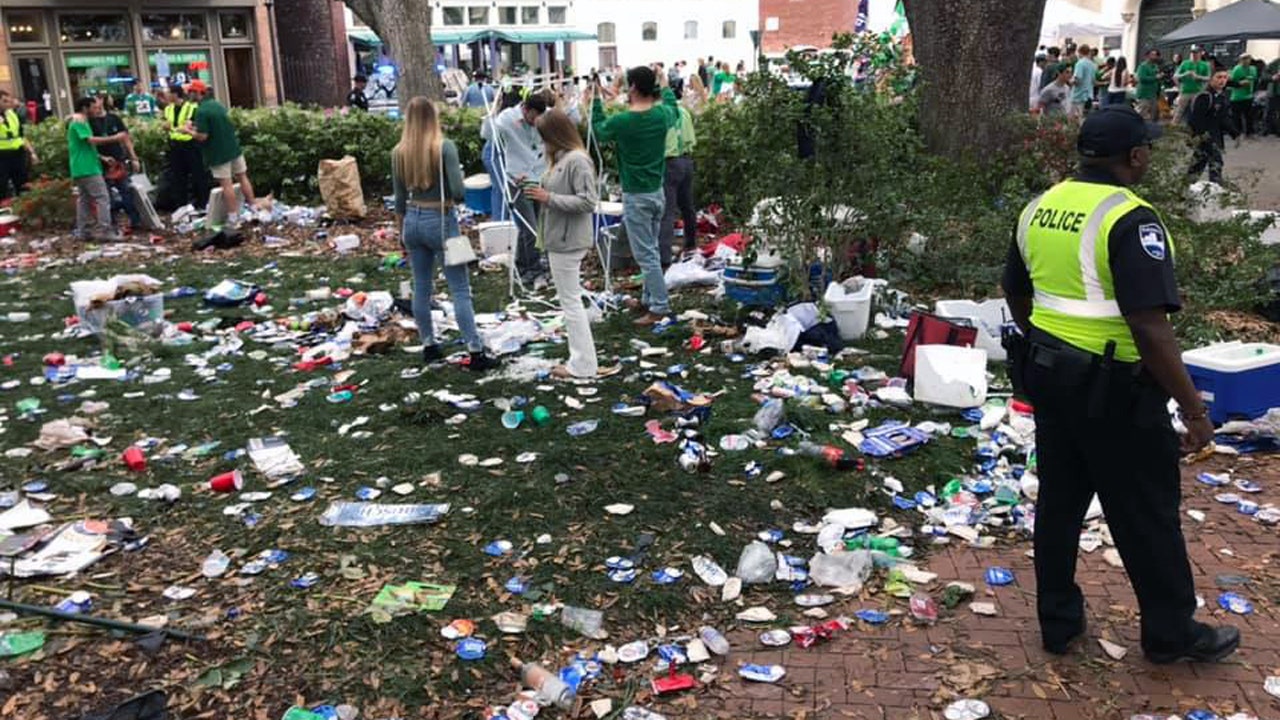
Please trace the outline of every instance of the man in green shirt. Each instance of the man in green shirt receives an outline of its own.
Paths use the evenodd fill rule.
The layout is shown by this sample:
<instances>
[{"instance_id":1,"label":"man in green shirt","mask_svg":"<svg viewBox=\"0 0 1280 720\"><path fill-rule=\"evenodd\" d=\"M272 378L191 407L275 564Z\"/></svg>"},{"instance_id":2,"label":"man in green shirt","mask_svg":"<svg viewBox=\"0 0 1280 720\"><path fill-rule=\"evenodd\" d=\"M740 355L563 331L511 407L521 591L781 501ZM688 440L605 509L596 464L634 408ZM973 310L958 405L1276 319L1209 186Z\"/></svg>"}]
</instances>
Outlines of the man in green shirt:
<instances>
[{"instance_id":1,"label":"man in green shirt","mask_svg":"<svg viewBox=\"0 0 1280 720\"><path fill-rule=\"evenodd\" d=\"M159 109L156 97L147 92L147 86L140 81L134 85L133 92L126 96L125 103L126 114L132 117L142 117L151 118L155 117Z\"/></svg>"},{"instance_id":2,"label":"man in green shirt","mask_svg":"<svg viewBox=\"0 0 1280 720\"><path fill-rule=\"evenodd\" d=\"M687 108L679 106L679 123L668 131L666 141L666 161L664 187L665 191L665 212L660 233L660 252L664 268L671 264L676 212L680 211L683 227L683 250L687 252L696 249L697 211L693 197L694 166L692 154L696 141L696 136L692 116Z\"/></svg>"},{"instance_id":3,"label":"man in green shirt","mask_svg":"<svg viewBox=\"0 0 1280 720\"><path fill-rule=\"evenodd\" d=\"M97 147L103 145L122 142L127 138L127 133L122 132L107 136L95 137L88 120L88 114L96 99L89 97L80 97L75 104L75 114L68 120L67 133L69 168L71 177L78 190L75 235L80 238L102 241L118 241L122 237L112 228L110 195L103 175L103 168ZM90 227L91 220L95 225Z\"/></svg>"},{"instance_id":4,"label":"man in green shirt","mask_svg":"<svg viewBox=\"0 0 1280 720\"><path fill-rule=\"evenodd\" d=\"M1203 59L1203 50L1198 46L1192 46L1189 59L1183 61L1175 73L1174 79L1178 81L1180 86L1180 93L1176 101L1174 117L1178 121L1185 121L1188 107L1195 96L1202 92L1212 75L1212 69L1209 63Z\"/></svg>"},{"instance_id":5,"label":"man in green shirt","mask_svg":"<svg viewBox=\"0 0 1280 720\"><path fill-rule=\"evenodd\" d=\"M669 131L679 120L678 104L671 90L658 84L667 82L664 73L660 79L651 67L639 66L627 71L629 109L609 117L605 115L603 103L592 88L588 92L593 99L591 122L594 134L599 142L616 142L620 176L623 193L623 222L633 254L644 275L644 285L641 303L647 310L635 323L641 326L651 326L662 320L670 310L659 248L660 225L665 211L664 177L666 140Z\"/></svg>"},{"instance_id":6,"label":"man in green shirt","mask_svg":"<svg viewBox=\"0 0 1280 720\"><path fill-rule=\"evenodd\" d=\"M1255 87L1258 79L1258 70L1253 64L1251 56L1247 54L1242 54L1239 59L1238 64L1232 69L1229 79L1231 88L1229 100L1231 104L1236 126L1247 138L1254 135L1255 128L1253 108Z\"/></svg>"},{"instance_id":7,"label":"man in green shirt","mask_svg":"<svg viewBox=\"0 0 1280 720\"><path fill-rule=\"evenodd\" d=\"M1152 49L1147 52L1146 58L1138 67L1135 74L1136 80L1135 96L1139 113L1149 122L1159 122L1160 64L1160 55L1158 50Z\"/></svg>"},{"instance_id":8,"label":"man in green shirt","mask_svg":"<svg viewBox=\"0 0 1280 720\"><path fill-rule=\"evenodd\" d=\"M247 173L247 166L237 136L235 127L230 120L227 108L211 96L209 87L202 80L194 80L188 89L188 95L200 103L185 131L200 144L205 163L213 177L219 184L224 205L227 211L227 227L234 231L240 221L240 209L233 182L238 183L243 195L245 203L251 206L255 201L254 189Z\"/></svg>"}]
</instances>

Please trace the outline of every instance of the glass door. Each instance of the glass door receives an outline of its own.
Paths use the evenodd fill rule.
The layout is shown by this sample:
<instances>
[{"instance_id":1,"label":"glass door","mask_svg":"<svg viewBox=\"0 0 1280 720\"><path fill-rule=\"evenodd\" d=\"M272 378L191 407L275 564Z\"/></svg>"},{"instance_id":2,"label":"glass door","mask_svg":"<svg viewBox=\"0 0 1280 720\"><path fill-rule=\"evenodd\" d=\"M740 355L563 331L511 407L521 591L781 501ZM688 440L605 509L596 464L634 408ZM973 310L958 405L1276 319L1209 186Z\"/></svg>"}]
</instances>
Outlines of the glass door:
<instances>
[{"instance_id":1,"label":"glass door","mask_svg":"<svg viewBox=\"0 0 1280 720\"><path fill-rule=\"evenodd\" d=\"M49 73L52 63L49 52L35 52L33 53L13 53L13 59L17 74L15 81L18 97L23 103L22 111L28 114L28 120L33 113L35 121L39 122L50 116L57 116L57 101L52 79Z\"/></svg>"}]
</instances>

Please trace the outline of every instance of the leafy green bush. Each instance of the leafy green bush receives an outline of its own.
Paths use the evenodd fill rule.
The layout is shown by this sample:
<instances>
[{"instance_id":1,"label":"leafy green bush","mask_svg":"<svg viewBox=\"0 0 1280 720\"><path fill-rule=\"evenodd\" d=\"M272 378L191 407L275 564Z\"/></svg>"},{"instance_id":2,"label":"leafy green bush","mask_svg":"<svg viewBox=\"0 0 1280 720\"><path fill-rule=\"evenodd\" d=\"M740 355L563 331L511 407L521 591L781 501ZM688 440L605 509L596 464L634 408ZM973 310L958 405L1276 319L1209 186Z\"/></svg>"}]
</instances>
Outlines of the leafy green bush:
<instances>
[{"instance_id":1,"label":"leafy green bush","mask_svg":"<svg viewBox=\"0 0 1280 720\"><path fill-rule=\"evenodd\" d=\"M29 189L13 201L12 206L15 213L22 219L24 228L29 231L66 229L72 226L75 218L75 209L72 191L72 182L68 179L54 179L42 178L31 183Z\"/></svg>"},{"instance_id":2,"label":"leafy green bush","mask_svg":"<svg viewBox=\"0 0 1280 720\"><path fill-rule=\"evenodd\" d=\"M273 192L288 202L315 202L318 198L317 168L321 159L351 155L358 160L366 193L375 196L390 193L390 152L400 137L400 121L371 113L306 110L291 105L280 108L232 109L231 114L256 188L262 193ZM41 159L35 173L52 178L66 178L68 170L65 124L53 118L27 132ZM481 113L472 109L449 109L443 115L445 134L457 142L461 161L466 173L482 172L479 128ZM154 179L166 168L168 138L159 121L126 119L138 155Z\"/></svg>"}]
</instances>

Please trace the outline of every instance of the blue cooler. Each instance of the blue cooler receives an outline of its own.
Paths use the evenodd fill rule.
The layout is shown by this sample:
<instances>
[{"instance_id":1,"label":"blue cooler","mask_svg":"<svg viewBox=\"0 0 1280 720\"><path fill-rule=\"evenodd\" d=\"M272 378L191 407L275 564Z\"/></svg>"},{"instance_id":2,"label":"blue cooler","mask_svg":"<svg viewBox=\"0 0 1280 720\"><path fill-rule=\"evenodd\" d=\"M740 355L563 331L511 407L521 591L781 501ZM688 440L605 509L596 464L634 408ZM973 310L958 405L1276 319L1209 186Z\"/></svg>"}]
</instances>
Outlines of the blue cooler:
<instances>
[{"instance_id":1,"label":"blue cooler","mask_svg":"<svg viewBox=\"0 0 1280 720\"><path fill-rule=\"evenodd\" d=\"M780 268L764 268L756 266L745 267L737 265L729 265L724 268L723 279L726 297L744 306L753 307L772 307L785 301L785 290L780 281Z\"/></svg>"},{"instance_id":2,"label":"blue cooler","mask_svg":"<svg viewBox=\"0 0 1280 720\"><path fill-rule=\"evenodd\" d=\"M464 178L465 198L465 205L473 211L487 215L492 215L491 182L489 175L483 173Z\"/></svg>"},{"instance_id":3,"label":"blue cooler","mask_svg":"<svg viewBox=\"0 0 1280 720\"><path fill-rule=\"evenodd\" d=\"M1237 341L1212 345L1183 353L1183 359L1192 380L1209 409L1211 420L1217 425L1233 418L1253 419L1264 414L1273 407L1280 407L1280 346L1262 343L1244 343Z\"/></svg>"}]
</instances>

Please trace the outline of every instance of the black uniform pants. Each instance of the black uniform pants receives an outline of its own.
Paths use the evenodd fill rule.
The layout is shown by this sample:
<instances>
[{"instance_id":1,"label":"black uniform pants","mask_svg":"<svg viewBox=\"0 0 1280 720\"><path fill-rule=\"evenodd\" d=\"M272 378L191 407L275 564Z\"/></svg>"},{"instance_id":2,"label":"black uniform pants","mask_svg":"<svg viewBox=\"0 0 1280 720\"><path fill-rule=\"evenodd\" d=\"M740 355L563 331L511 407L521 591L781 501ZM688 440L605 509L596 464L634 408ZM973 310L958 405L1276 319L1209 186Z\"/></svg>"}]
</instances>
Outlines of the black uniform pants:
<instances>
[{"instance_id":1,"label":"black uniform pants","mask_svg":"<svg viewBox=\"0 0 1280 720\"><path fill-rule=\"evenodd\" d=\"M0 200L21 194L28 180L27 161L27 154L25 148L14 150L8 150L0 151ZM12 184L13 191L9 190Z\"/></svg>"},{"instance_id":2,"label":"black uniform pants","mask_svg":"<svg viewBox=\"0 0 1280 720\"><path fill-rule=\"evenodd\" d=\"M195 141L181 142L170 141L169 164L172 183L179 205L190 202L198 209L203 210L207 204L210 190L208 176L199 146Z\"/></svg>"},{"instance_id":3,"label":"black uniform pants","mask_svg":"<svg viewBox=\"0 0 1280 720\"><path fill-rule=\"evenodd\" d=\"M1068 347L1035 330L1025 370L1028 393L1035 407L1037 460L1040 483L1034 530L1034 548L1038 614L1045 645L1060 645L1079 632L1084 619L1084 598L1075 580L1079 535L1091 498L1096 492L1140 606L1142 645L1146 652L1177 652L1191 643L1196 598L1180 522L1179 442L1168 421L1167 397L1144 372L1135 376L1133 364L1114 363L1109 373L1100 369L1099 358Z\"/></svg>"},{"instance_id":4,"label":"black uniform pants","mask_svg":"<svg viewBox=\"0 0 1280 720\"><path fill-rule=\"evenodd\" d=\"M1209 135L1203 135L1199 141L1194 152L1193 162L1189 170L1190 177L1195 181L1207 168L1210 182L1222 183L1222 173L1224 162L1221 141Z\"/></svg>"},{"instance_id":5,"label":"black uniform pants","mask_svg":"<svg viewBox=\"0 0 1280 720\"><path fill-rule=\"evenodd\" d=\"M1245 100L1231 101L1232 112L1237 129L1246 136L1251 138L1255 133L1254 110L1254 102L1252 98Z\"/></svg>"}]
</instances>

